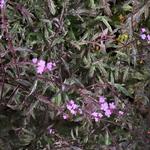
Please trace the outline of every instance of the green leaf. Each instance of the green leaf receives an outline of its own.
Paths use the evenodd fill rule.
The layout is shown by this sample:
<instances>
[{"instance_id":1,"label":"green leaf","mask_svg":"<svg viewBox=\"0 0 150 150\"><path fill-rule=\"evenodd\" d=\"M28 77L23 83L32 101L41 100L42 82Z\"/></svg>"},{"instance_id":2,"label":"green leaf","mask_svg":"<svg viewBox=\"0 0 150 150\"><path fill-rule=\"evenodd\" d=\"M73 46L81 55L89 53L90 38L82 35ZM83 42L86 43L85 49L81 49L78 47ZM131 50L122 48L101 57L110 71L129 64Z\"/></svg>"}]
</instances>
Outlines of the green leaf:
<instances>
[{"instance_id":1,"label":"green leaf","mask_svg":"<svg viewBox=\"0 0 150 150\"><path fill-rule=\"evenodd\" d=\"M33 87L32 85L31 91L28 95L28 96L32 95L35 90L36 90L38 81L37 79L34 83Z\"/></svg>"},{"instance_id":2,"label":"green leaf","mask_svg":"<svg viewBox=\"0 0 150 150\"><path fill-rule=\"evenodd\" d=\"M117 89L120 93L121 92L127 96L130 96L131 98L131 94L122 86L124 85L118 84L114 84L114 85Z\"/></svg>"},{"instance_id":3,"label":"green leaf","mask_svg":"<svg viewBox=\"0 0 150 150\"><path fill-rule=\"evenodd\" d=\"M105 145L110 145L111 143L110 137L108 131L106 131L105 138Z\"/></svg>"},{"instance_id":4,"label":"green leaf","mask_svg":"<svg viewBox=\"0 0 150 150\"><path fill-rule=\"evenodd\" d=\"M89 4L90 8L94 8L93 9L95 8L95 4L94 0L89 0Z\"/></svg>"},{"instance_id":5,"label":"green leaf","mask_svg":"<svg viewBox=\"0 0 150 150\"><path fill-rule=\"evenodd\" d=\"M56 7L53 1L54 0L48 0L48 6L50 11L52 15L55 15L56 11L55 7Z\"/></svg>"},{"instance_id":6,"label":"green leaf","mask_svg":"<svg viewBox=\"0 0 150 150\"><path fill-rule=\"evenodd\" d=\"M95 19L95 21L102 21L106 26L111 33L112 31L112 29L108 21L110 21L109 18L108 18L105 16L97 16Z\"/></svg>"},{"instance_id":7,"label":"green leaf","mask_svg":"<svg viewBox=\"0 0 150 150\"><path fill-rule=\"evenodd\" d=\"M124 4L122 8L123 8L124 11L132 11L132 6L131 6L128 4Z\"/></svg>"},{"instance_id":8,"label":"green leaf","mask_svg":"<svg viewBox=\"0 0 150 150\"><path fill-rule=\"evenodd\" d=\"M94 75L95 70L95 66L91 66L89 72L89 76L91 79Z\"/></svg>"}]
</instances>

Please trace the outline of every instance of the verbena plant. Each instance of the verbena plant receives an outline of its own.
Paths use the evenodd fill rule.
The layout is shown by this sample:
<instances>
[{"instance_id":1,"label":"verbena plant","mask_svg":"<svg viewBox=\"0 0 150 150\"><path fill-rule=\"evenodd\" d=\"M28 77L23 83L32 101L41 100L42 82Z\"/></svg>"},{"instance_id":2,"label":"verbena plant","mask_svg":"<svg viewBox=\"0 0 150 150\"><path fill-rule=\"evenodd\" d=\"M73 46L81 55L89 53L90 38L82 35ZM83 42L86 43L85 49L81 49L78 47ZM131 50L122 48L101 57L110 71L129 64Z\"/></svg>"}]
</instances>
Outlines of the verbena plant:
<instances>
[{"instance_id":1,"label":"verbena plant","mask_svg":"<svg viewBox=\"0 0 150 150\"><path fill-rule=\"evenodd\" d=\"M132 1L88 0L84 1L80 0L73 1L53 0L22 0L12 1L0 0L1 14L0 58L1 71L0 74L0 83L1 87L0 98L0 146L2 150L10 149L35 149L39 150L50 149L132 149L149 149L149 125L150 119L147 117L149 113L149 91L150 83L149 46L150 42L149 23L149 14L148 10L150 6L149 1Z\"/></svg>"}]
</instances>

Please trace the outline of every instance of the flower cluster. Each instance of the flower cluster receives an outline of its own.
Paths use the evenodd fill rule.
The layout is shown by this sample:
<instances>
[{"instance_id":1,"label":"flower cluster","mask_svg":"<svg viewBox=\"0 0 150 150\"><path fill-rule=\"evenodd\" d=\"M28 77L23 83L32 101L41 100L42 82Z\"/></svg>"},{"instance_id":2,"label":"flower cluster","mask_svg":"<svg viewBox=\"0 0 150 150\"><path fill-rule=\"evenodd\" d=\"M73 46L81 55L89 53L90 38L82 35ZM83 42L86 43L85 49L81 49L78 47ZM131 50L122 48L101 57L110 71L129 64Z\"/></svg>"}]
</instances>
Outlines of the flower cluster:
<instances>
[{"instance_id":1,"label":"flower cluster","mask_svg":"<svg viewBox=\"0 0 150 150\"><path fill-rule=\"evenodd\" d=\"M141 28L141 32L140 36L142 40L147 40L149 43L150 39L150 34L148 34L145 28Z\"/></svg>"},{"instance_id":2,"label":"flower cluster","mask_svg":"<svg viewBox=\"0 0 150 150\"><path fill-rule=\"evenodd\" d=\"M104 96L100 96L99 98L100 112L94 112L91 114L92 118L96 121L94 122L98 122L102 117L107 116L105 117L110 117L115 109L116 109L116 106L114 102L110 103L107 102L105 97Z\"/></svg>"},{"instance_id":3,"label":"flower cluster","mask_svg":"<svg viewBox=\"0 0 150 150\"><path fill-rule=\"evenodd\" d=\"M99 112L100 113L96 112L94 112L91 114L92 118L96 121L94 122L98 122L103 116L103 114Z\"/></svg>"},{"instance_id":4,"label":"flower cluster","mask_svg":"<svg viewBox=\"0 0 150 150\"><path fill-rule=\"evenodd\" d=\"M100 96L99 99L98 106L96 107L94 107L94 111L91 107L92 111L90 113L91 118L97 122L101 120L101 118L105 117L109 117L108 118L113 114L116 112L117 108L114 102L110 102L110 103L107 102L105 97L104 96ZM82 115L83 113L83 112L79 105L78 105L72 100L70 100L66 105L66 109L68 110L71 115L76 116L78 114ZM69 118L70 115L66 113L63 114L63 119L65 119L65 120ZM118 115L122 115L125 113L122 111L118 111ZM85 113L84 115L86 115Z\"/></svg>"},{"instance_id":5,"label":"flower cluster","mask_svg":"<svg viewBox=\"0 0 150 150\"><path fill-rule=\"evenodd\" d=\"M81 114L81 108L80 110L79 105L75 104L76 103L72 100L70 100L67 104L66 106L69 111L72 115L76 115L79 111Z\"/></svg>"},{"instance_id":6,"label":"flower cluster","mask_svg":"<svg viewBox=\"0 0 150 150\"><path fill-rule=\"evenodd\" d=\"M102 96L99 97L100 108L104 113L105 116L110 117L113 112L114 109L116 109L116 107L114 103L115 102L109 103L106 102L106 98Z\"/></svg>"},{"instance_id":7,"label":"flower cluster","mask_svg":"<svg viewBox=\"0 0 150 150\"><path fill-rule=\"evenodd\" d=\"M48 71L46 70L52 71L52 69L57 65L55 63L51 62L45 63L47 62L41 59L41 60L36 59L38 58L33 58L32 60L33 64L37 65L36 66L36 69L38 74L42 74L43 72Z\"/></svg>"},{"instance_id":8,"label":"flower cluster","mask_svg":"<svg viewBox=\"0 0 150 150\"><path fill-rule=\"evenodd\" d=\"M0 8L3 8L5 3L5 1L4 0L0 0Z\"/></svg>"}]
</instances>

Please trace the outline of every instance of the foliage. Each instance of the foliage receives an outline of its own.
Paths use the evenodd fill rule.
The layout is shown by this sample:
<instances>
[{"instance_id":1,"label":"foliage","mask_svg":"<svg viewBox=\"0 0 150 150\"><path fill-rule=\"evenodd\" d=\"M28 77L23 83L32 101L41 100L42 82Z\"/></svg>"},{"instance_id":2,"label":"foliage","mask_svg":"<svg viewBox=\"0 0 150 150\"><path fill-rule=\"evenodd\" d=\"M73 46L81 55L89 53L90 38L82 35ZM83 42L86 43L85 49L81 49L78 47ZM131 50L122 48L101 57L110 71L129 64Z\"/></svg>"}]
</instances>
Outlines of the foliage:
<instances>
[{"instance_id":1,"label":"foliage","mask_svg":"<svg viewBox=\"0 0 150 150\"><path fill-rule=\"evenodd\" d=\"M2 150L9 150L16 149L21 150L25 149L32 150L59 149L66 150L74 149L78 150L87 149L109 149L114 150L131 149L149 149L150 141L150 95L149 91L150 87L150 33L149 14L150 2L146 0L123 1L109 0L78 0L74 1L68 0L19 0L13 1L9 0L5 0L3 6L1 0L1 25L0 48L0 84L1 88L0 97L0 146ZM106 100L105 107L99 101L102 97ZM111 114L106 114L106 110L111 112Z\"/></svg>"}]
</instances>

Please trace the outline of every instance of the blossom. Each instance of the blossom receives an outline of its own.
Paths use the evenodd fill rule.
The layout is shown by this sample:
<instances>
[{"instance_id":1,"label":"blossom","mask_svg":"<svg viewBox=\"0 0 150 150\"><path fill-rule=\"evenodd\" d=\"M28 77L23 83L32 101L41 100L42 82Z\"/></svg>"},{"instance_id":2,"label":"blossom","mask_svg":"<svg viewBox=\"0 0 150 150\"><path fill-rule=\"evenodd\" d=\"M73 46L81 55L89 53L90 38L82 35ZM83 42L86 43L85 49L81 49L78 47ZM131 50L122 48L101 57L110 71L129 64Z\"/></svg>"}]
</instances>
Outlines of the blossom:
<instances>
[{"instance_id":1,"label":"blossom","mask_svg":"<svg viewBox=\"0 0 150 150\"><path fill-rule=\"evenodd\" d=\"M3 8L5 3L5 1L4 0L0 0L0 8Z\"/></svg>"},{"instance_id":2,"label":"blossom","mask_svg":"<svg viewBox=\"0 0 150 150\"><path fill-rule=\"evenodd\" d=\"M111 103L109 103L109 108L113 110L116 108L115 103L113 102Z\"/></svg>"},{"instance_id":3,"label":"blossom","mask_svg":"<svg viewBox=\"0 0 150 150\"><path fill-rule=\"evenodd\" d=\"M47 70L51 71L52 70L55 65L56 67L56 64L51 62L48 62L46 65L46 61L41 59L41 60L36 59L38 58L33 58L32 61L33 64L36 64L36 67L37 73L41 74Z\"/></svg>"},{"instance_id":4,"label":"blossom","mask_svg":"<svg viewBox=\"0 0 150 150\"><path fill-rule=\"evenodd\" d=\"M125 113L123 111L119 111L119 114L122 115Z\"/></svg>"},{"instance_id":5,"label":"blossom","mask_svg":"<svg viewBox=\"0 0 150 150\"><path fill-rule=\"evenodd\" d=\"M65 119L65 121L68 117L68 115L67 114L63 114L63 119Z\"/></svg>"},{"instance_id":6,"label":"blossom","mask_svg":"<svg viewBox=\"0 0 150 150\"><path fill-rule=\"evenodd\" d=\"M106 111L109 107L107 102L106 102L102 104L101 105L101 110L102 110Z\"/></svg>"},{"instance_id":7,"label":"blossom","mask_svg":"<svg viewBox=\"0 0 150 150\"><path fill-rule=\"evenodd\" d=\"M75 103L73 100L70 100L67 104L66 106L68 110L69 110L71 114L76 115L79 110L80 110L80 112L82 111L78 108L80 107L76 104Z\"/></svg>"},{"instance_id":8,"label":"blossom","mask_svg":"<svg viewBox=\"0 0 150 150\"><path fill-rule=\"evenodd\" d=\"M142 33L147 31L146 30L145 28L141 28L141 31Z\"/></svg>"},{"instance_id":9,"label":"blossom","mask_svg":"<svg viewBox=\"0 0 150 150\"><path fill-rule=\"evenodd\" d=\"M104 116L100 113L94 112L90 115L94 118L95 122L97 122Z\"/></svg>"},{"instance_id":10,"label":"blossom","mask_svg":"<svg viewBox=\"0 0 150 150\"><path fill-rule=\"evenodd\" d=\"M49 71L51 71L53 67L53 66L52 62L49 62L49 64L48 62L46 66Z\"/></svg>"},{"instance_id":11,"label":"blossom","mask_svg":"<svg viewBox=\"0 0 150 150\"><path fill-rule=\"evenodd\" d=\"M141 39L145 40L146 38L146 34L142 34L140 35Z\"/></svg>"},{"instance_id":12,"label":"blossom","mask_svg":"<svg viewBox=\"0 0 150 150\"><path fill-rule=\"evenodd\" d=\"M38 58L33 58L32 61L35 65L36 64L38 60L36 59Z\"/></svg>"},{"instance_id":13,"label":"blossom","mask_svg":"<svg viewBox=\"0 0 150 150\"><path fill-rule=\"evenodd\" d=\"M105 102L106 98L104 96L100 96L99 99L99 103L101 104Z\"/></svg>"},{"instance_id":14,"label":"blossom","mask_svg":"<svg viewBox=\"0 0 150 150\"><path fill-rule=\"evenodd\" d=\"M112 113L110 109L106 109L108 110L105 110L105 116L110 117L110 116Z\"/></svg>"},{"instance_id":15,"label":"blossom","mask_svg":"<svg viewBox=\"0 0 150 150\"><path fill-rule=\"evenodd\" d=\"M39 60L37 64L37 73L42 74L44 71L45 70L45 66L46 62L43 60Z\"/></svg>"},{"instance_id":16,"label":"blossom","mask_svg":"<svg viewBox=\"0 0 150 150\"><path fill-rule=\"evenodd\" d=\"M150 40L150 35L148 33L147 38L149 42Z\"/></svg>"}]
</instances>

